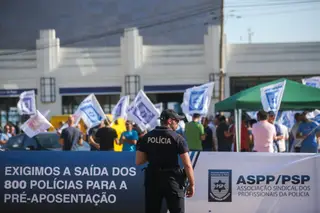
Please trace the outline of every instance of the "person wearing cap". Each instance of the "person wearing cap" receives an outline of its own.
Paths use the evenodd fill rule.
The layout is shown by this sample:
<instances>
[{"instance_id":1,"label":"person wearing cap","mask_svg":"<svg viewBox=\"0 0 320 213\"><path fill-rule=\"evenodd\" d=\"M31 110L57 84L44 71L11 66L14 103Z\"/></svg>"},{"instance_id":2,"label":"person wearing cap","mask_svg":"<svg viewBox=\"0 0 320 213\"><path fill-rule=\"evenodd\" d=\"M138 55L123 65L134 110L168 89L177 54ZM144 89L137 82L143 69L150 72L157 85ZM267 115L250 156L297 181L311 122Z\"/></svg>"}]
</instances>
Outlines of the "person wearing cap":
<instances>
[{"instance_id":1,"label":"person wearing cap","mask_svg":"<svg viewBox=\"0 0 320 213\"><path fill-rule=\"evenodd\" d=\"M148 162L148 165L145 169L145 213L160 213L161 207L162 199L165 198L170 213L184 213L184 189L187 176L189 183L186 192L186 197L193 197L195 184L193 170L190 158L188 152L189 151L188 146L184 138L176 132L179 121L185 117L179 115L173 110L167 109L162 112L160 116L161 126L158 126L154 129L142 137L137 146L136 159L136 164L141 165ZM184 166L184 170L179 167L178 154L180 157Z\"/></svg>"}]
</instances>

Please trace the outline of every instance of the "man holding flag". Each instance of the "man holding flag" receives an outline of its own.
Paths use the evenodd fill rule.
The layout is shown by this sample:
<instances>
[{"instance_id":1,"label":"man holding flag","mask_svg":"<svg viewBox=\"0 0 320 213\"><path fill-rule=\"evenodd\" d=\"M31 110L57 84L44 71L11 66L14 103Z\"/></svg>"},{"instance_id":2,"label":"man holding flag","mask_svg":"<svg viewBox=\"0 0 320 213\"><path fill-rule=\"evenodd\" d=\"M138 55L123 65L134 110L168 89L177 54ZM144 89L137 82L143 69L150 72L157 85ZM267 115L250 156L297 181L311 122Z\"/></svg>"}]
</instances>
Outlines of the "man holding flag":
<instances>
[{"instance_id":1,"label":"man holding flag","mask_svg":"<svg viewBox=\"0 0 320 213\"><path fill-rule=\"evenodd\" d=\"M301 122L298 128L296 137L298 138L296 139L302 139L301 143L296 145L296 147L302 146L300 148L300 152L303 153L317 153L318 151L318 141L320 137L319 125L315 122L312 121L306 118L307 113L306 111L302 113L301 118Z\"/></svg>"}]
</instances>

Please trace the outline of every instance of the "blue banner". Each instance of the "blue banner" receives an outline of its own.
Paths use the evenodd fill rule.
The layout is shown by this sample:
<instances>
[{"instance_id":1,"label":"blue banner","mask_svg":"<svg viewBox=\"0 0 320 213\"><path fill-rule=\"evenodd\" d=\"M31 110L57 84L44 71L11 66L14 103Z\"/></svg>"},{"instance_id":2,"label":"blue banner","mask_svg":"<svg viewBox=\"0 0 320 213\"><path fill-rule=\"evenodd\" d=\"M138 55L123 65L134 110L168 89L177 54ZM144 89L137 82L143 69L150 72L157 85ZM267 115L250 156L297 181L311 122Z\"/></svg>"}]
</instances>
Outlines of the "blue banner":
<instances>
[{"instance_id":1,"label":"blue banner","mask_svg":"<svg viewBox=\"0 0 320 213\"><path fill-rule=\"evenodd\" d=\"M0 202L1 210L5 210L6 213L11 212L42 212L46 213L83 212L90 213L94 212L123 213L144 213L144 191L142 167L135 167L135 153L127 152L34 152L20 152L0 152L0 182L2 186L0 192Z\"/></svg>"}]
</instances>

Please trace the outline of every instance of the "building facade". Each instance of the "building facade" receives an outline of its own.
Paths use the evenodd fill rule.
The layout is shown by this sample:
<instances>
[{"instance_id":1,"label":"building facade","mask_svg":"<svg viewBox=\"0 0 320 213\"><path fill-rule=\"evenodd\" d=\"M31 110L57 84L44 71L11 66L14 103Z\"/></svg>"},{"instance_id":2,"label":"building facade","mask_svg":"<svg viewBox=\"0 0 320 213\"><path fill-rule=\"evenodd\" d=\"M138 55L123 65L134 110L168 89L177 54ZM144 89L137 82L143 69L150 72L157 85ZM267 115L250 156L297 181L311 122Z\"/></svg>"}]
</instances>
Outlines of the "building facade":
<instances>
[{"instance_id":1,"label":"building facade","mask_svg":"<svg viewBox=\"0 0 320 213\"><path fill-rule=\"evenodd\" d=\"M39 111L51 110L50 116L73 113L82 100L89 94L94 93L106 113L110 113L112 109L122 95L130 95L132 100L139 90L143 89L153 103L162 102L166 104L172 102L182 103L184 89L212 81L216 82L213 103L218 101L219 89L219 40L220 30L218 26L209 26L207 32L203 37L203 44L157 45L144 45L144 39L136 28L127 28L121 37L119 46L79 47L71 47L60 45L60 41L56 34L55 30L41 30L36 43L36 51L4 50L0 54L0 99L1 123L5 123L8 120L15 122L19 120L16 110L16 106L20 92L28 90L35 90L37 95L37 106ZM304 77L319 75L320 55L320 43L261 44L224 44L225 69L226 73L225 84L225 97L257 84L283 77L299 81Z\"/></svg>"},{"instance_id":2,"label":"building facade","mask_svg":"<svg viewBox=\"0 0 320 213\"><path fill-rule=\"evenodd\" d=\"M227 70L226 75L226 92L227 96L235 93L247 88L283 77L300 82L302 78L316 76L320 76L320 42L305 42L301 43L297 42L298 43L280 43L258 44L227 44L226 65Z\"/></svg>"},{"instance_id":3,"label":"building facade","mask_svg":"<svg viewBox=\"0 0 320 213\"><path fill-rule=\"evenodd\" d=\"M42 30L36 42L37 46L37 51L16 51L12 53L7 50L0 54L0 70L1 74L0 85L0 106L3 118L6 113L7 119L11 111L15 112L19 94L26 90L35 90L37 95L37 106L40 112L50 109L50 115L68 114L73 113L81 101L90 93L94 93L106 113L110 113L112 109L122 95L130 95L132 100L141 88L142 88L154 103L161 102L181 102L184 90L190 87L208 82L218 68L218 56L219 38L219 28L212 26L204 37L204 43L200 45L143 45L143 39L136 28L126 29L120 40L120 47L61 47L59 39L55 34L55 30Z\"/></svg>"}]
</instances>

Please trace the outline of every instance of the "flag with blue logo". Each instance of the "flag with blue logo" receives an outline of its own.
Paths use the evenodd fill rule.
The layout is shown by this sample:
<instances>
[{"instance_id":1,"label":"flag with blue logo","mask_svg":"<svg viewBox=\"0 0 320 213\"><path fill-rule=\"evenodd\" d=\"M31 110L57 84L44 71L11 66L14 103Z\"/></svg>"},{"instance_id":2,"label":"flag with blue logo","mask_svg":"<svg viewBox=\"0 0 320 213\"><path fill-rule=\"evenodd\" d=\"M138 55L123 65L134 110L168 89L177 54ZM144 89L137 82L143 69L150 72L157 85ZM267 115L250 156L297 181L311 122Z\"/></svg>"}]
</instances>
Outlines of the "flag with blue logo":
<instances>
[{"instance_id":1,"label":"flag with blue logo","mask_svg":"<svg viewBox=\"0 0 320 213\"><path fill-rule=\"evenodd\" d=\"M302 79L302 82L303 84L311 87L320 88L320 76L318 77L314 77Z\"/></svg>"},{"instance_id":2,"label":"flag with blue logo","mask_svg":"<svg viewBox=\"0 0 320 213\"><path fill-rule=\"evenodd\" d=\"M112 116L114 121L120 118L126 119L127 117L127 109L129 105L130 97L128 96L124 96L120 98L120 99L116 105L113 109L112 112Z\"/></svg>"},{"instance_id":3,"label":"flag with blue logo","mask_svg":"<svg viewBox=\"0 0 320 213\"><path fill-rule=\"evenodd\" d=\"M211 83L207 83L200 86L189 88L184 92L183 102L181 105L182 111L186 114L190 115L194 114L207 115L211 101L213 92L214 84L214 82L209 82Z\"/></svg>"},{"instance_id":4,"label":"flag with blue logo","mask_svg":"<svg viewBox=\"0 0 320 213\"><path fill-rule=\"evenodd\" d=\"M36 106L35 95L35 91L33 90L29 90L31 91L26 91L20 94L19 100L17 104L17 108L20 115L32 115L36 114Z\"/></svg>"},{"instance_id":5,"label":"flag with blue logo","mask_svg":"<svg viewBox=\"0 0 320 213\"><path fill-rule=\"evenodd\" d=\"M160 113L146 95L141 89L134 100L130 105L127 110L128 120L130 120L136 123L142 130L146 130L152 128L152 126L156 123L158 118L160 117Z\"/></svg>"},{"instance_id":6,"label":"flag with blue logo","mask_svg":"<svg viewBox=\"0 0 320 213\"><path fill-rule=\"evenodd\" d=\"M295 121L294 117L295 111L283 111L279 117L278 122L284 125L289 129L291 129L295 123Z\"/></svg>"},{"instance_id":7,"label":"flag with blue logo","mask_svg":"<svg viewBox=\"0 0 320 213\"><path fill-rule=\"evenodd\" d=\"M38 134L42 132L46 132L52 125L39 111L36 111L36 114L31 116L25 123L20 126L22 127L20 127L27 136L31 138Z\"/></svg>"},{"instance_id":8,"label":"flag with blue logo","mask_svg":"<svg viewBox=\"0 0 320 213\"><path fill-rule=\"evenodd\" d=\"M281 103L283 95L285 88L286 82L284 79L284 81L274 84L264 87L260 89L261 93L261 100L263 108L263 110L267 112L272 111L276 113L274 114L277 114L280 108Z\"/></svg>"},{"instance_id":9,"label":"flag with blue logo","mask_svg":"<svg viewBox=\"0 0 320 213\"><path fill-rule=\"evenodd\" d=\"M106 116L99 103L96 98L94 94L91 94L83 100L79 106L77 111L79 110L81 113L81 117L84 122L88 128L89 129L98 125L104 120L106 119Z\"/></svg>"}]
</instances>

